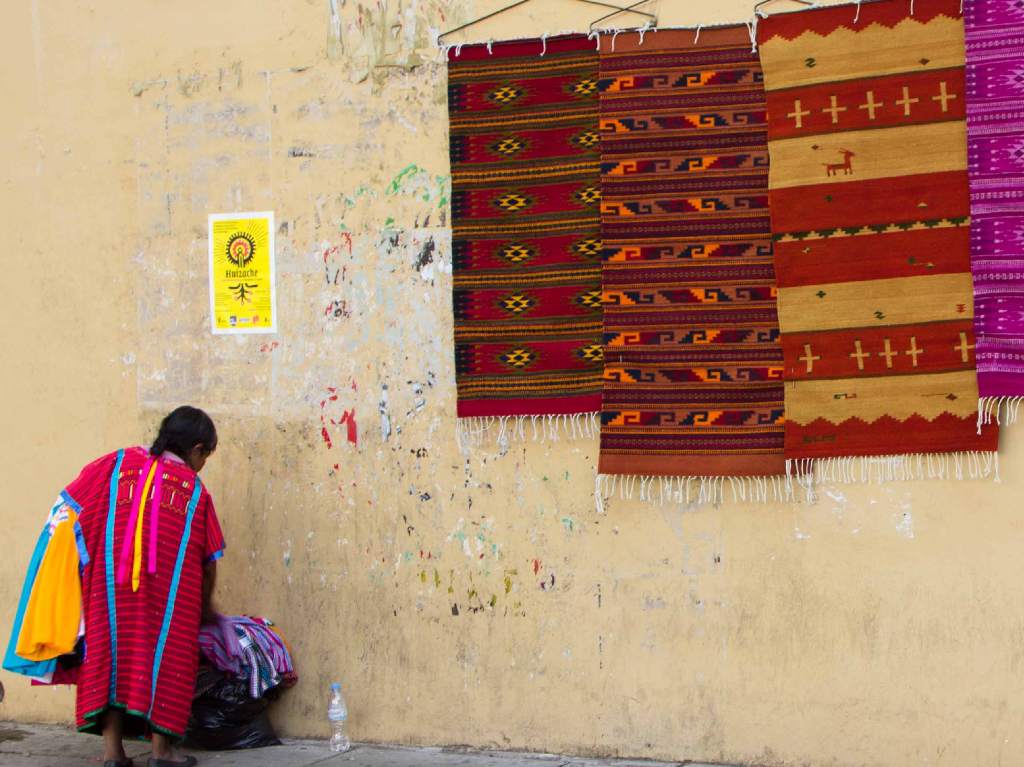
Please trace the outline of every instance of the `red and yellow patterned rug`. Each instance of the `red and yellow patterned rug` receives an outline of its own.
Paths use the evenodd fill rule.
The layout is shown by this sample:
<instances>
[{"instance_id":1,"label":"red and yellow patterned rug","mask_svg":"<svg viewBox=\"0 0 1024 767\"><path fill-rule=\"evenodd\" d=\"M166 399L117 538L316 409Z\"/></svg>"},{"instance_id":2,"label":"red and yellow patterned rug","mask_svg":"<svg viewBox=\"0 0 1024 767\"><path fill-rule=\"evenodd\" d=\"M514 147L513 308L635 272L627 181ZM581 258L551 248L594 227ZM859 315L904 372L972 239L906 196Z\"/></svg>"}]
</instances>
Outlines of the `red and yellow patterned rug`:
<instances>
[{"instance_id":1,"label":"red and yellow patterned rug","mask_svg":"<svg viewBox=\"0 0 1024 767\"><path fill-rule=\"evenodd\" d=\"M914 16L906 0L883 0L860 7L846 6L775 15L758 24L758 41L768 97L771 205L782 344L785 357L786 458L805 459L996 450L997 429L988 427L979 435L976 428L978 392L974 351L972 284L968 248L969 219L964 98L964 33L959 0L919 2ZM967 465L983 474L993 456L985 454Z\"/></svg>"}]
</instances>

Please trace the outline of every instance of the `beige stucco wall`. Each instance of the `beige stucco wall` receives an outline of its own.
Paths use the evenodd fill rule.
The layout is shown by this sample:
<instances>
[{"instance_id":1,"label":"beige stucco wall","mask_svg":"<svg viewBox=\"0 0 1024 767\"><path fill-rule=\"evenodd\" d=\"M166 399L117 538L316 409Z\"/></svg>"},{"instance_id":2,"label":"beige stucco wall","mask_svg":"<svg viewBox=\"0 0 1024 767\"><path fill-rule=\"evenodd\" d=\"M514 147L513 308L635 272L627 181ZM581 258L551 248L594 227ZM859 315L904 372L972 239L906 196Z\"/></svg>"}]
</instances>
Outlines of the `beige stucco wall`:
<instances>
[{"instance_id":1,"label":"beige stucco wall","mask_svg":"<svg viewBox=\"0 0 1024 767\"><path fill-rule=\"evenodd\" d=\"M682 509L613 499L602 517L592 503L596 442L566 441L460 452L455 442L444 67L431 45L433 34L498 3L443 3L436 0L351 0L68 2L6 1L0 26L3 300L0 305L4 423L0 633L5 642L24 568L43 513L59 488L93 455L149 437L156 417L182 401L204 406L216 417L223 440L206 473L231 545L222 567L221 607L272 616L293 640L303 681L276 710L282 730L291 735L324 734L324 689L331 679L345 682L357 739L792 765L1018 765L1024 762L1024 600L1020 506L1024 455L1019 431L1004 434L1003 481L828 487L814 505ZM280 335L216 339L208 333L206 214L264 208L277 211ZM475 38L522 36L585 26L600 8L543 0L475 31ZM67 721L72 697L7 676L0 718ZM663 25L736 20L749 15L748 2L660 3ZM358 446L330 421L355 408Z\"/></svg>"}]
</instances>

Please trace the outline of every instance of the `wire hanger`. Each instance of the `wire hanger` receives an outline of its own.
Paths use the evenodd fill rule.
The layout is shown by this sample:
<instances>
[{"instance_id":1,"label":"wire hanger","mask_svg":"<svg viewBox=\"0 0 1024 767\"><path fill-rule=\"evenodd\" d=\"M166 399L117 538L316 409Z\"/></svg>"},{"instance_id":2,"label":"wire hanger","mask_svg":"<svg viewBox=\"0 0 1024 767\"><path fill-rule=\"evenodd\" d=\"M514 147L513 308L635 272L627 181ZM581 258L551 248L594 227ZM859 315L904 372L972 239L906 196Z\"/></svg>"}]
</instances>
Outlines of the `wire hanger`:
<instances>
[{"instance_id":1,"label":"wire hanger","mask_svg":"<svg viewBox=\"0 0 1024 767\"><path fill-rule=\"evenodd\" d=\"M791 0L791 2L798 3L805 5L810 8L815 8L826 7L833 8L845 5L853 5L857 6L857 18L860 18L860 6L869 4L882 2L882 0L851 0L833 5L823 6L819 5L815 0ZM775 0L762 0L754 5L754 15L766 18L769 15L762 10L760 6L775 2ZM912 7L909 15L913 15Z\"/></svg>"},{"instance_id":2,"label":"wire hanger","mask_svg":"<svg viewBox=\"0 0 1024 767\"><path fill-rule=\"evenodd\" d=\"M437 39L439 45L445 37L473 26L479 23L497 16L527 3L532 0L518 0L504 7L442 33ZM614 12L603 18L607 18L622 12L627 11L647 17L650 23L657 24L657 17L653 14L642 11L636 11L616 5L600 0L576 0L580 2L614 9ZM596 23L604 19L598 19Z\"/></svg>"},{"instance_id":3,"label":"wire hanger","mask_svg":"<svg viewBox=\"0 0 1024 767\"><path fill-rule=\"evenodd\" d=\"M627 12L647 17L644 27L657 27L658 20L656 15L651 13L635 10L639 6L650 0L640 0L631 5L611 12L591 22L589 29L590 32L594 32L596 26L602 22L619 14Z\"/></svg>"},{"instance_id":4,"label":"wire hanger","mask_svg":"<svg viewBox=\"0 0 1024 767\"><path fill-rule=\"evenodd\" d=\"M760 1L754 4L753 11L755 17L760 16L765 19L768 16L760 9L765 6L777 0L758 0ZM818 3L813 0L788 0L809 7L816 7Z\"/></svg>"}]
</instances>

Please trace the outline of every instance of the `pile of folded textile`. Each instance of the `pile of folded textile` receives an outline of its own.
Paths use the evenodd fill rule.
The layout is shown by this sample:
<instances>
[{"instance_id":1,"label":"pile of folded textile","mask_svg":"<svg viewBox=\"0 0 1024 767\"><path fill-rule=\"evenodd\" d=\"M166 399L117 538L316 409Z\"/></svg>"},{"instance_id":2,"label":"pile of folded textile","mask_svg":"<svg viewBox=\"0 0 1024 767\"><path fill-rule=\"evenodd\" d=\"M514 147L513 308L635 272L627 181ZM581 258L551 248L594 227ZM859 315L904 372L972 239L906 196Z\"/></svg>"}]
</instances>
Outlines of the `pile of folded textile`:
<instances>
[{"instance_id":1,"label":"pile of folded textile","mask_svg":"<svg viewBox=\"0 0 1024 767\"><path fill-rule=\"evenodd\" d=\"M298 681L289 649L283 637L273 623L265 618L245 616L219 616L216 622L202 627L199 638L200 651L207 662L216 668L246 682L252 699L260 698L267 692L280 686L291 687Z\"/></svg>"}]
</instances>

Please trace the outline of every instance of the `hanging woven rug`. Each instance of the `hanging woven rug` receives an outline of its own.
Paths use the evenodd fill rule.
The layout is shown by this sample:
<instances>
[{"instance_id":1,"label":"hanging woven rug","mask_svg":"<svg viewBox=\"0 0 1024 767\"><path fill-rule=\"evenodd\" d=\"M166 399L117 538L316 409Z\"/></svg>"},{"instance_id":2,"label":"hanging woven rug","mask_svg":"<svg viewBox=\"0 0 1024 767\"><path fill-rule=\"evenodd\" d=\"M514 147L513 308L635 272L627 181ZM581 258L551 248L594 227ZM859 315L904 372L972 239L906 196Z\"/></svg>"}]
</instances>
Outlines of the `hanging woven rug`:
<instances>
[{"instance_id":1,"label":"hanging woven rug","mask_svg":"<svg viewBox=\"0 0 1024 767\"><path fill-rule=\"evenodd\" d=\"M768 99L771 206L780 324L785 362L785 453L799 476L858 481L875 472L884 478L987 475L996 469L997 428L976 429L978 392L970 263L964 65L964 31L959 0L930 0L913 5L904 0L883 0L857 7L851 5L774 15L758 24L758 40Z\"/></svg>"},{"instance_id":2,"label":"hanging woven rug","mask_svg":"<svg viewBox=\"0 0 1024 767\"><path fill-rule=\"evenodd\" d=\"M594 436L601 398L600 199L597 80L598 60L593 40L578 36L461 47L450 50L448 67L452 195L454 332L459 431L463 443L493 436L499 440Z\"/></svg>"},{"instance_id":3,"label":"hanging woven rug","mask_svg":"<svg viewBox=\"0 0 1024 767\"><path fill-rule=\"evenodd\" d=\"M720 499L727 486L739 497L783 498L783 357L779 339L768 205L768 155L765 96L760 65L744 25L695 32L678 30L601 37L600 81L604 336L604 371L598 494L631 488L638 477L642 494L653 491L683 501Z\"/></svg>"},{"instance_id":4,"label":"hanging woven rug","mask_svg":"<svg viewBox=\"0 0 1024 767\"><path fill-rule=\"evenodd\" d=\"M1013 0L973 0L965 4L968 157L971 201L971 251L975 301L980 423L1014 423L1024 396L1024 4Z\"/></svg>"}]
</instances>

